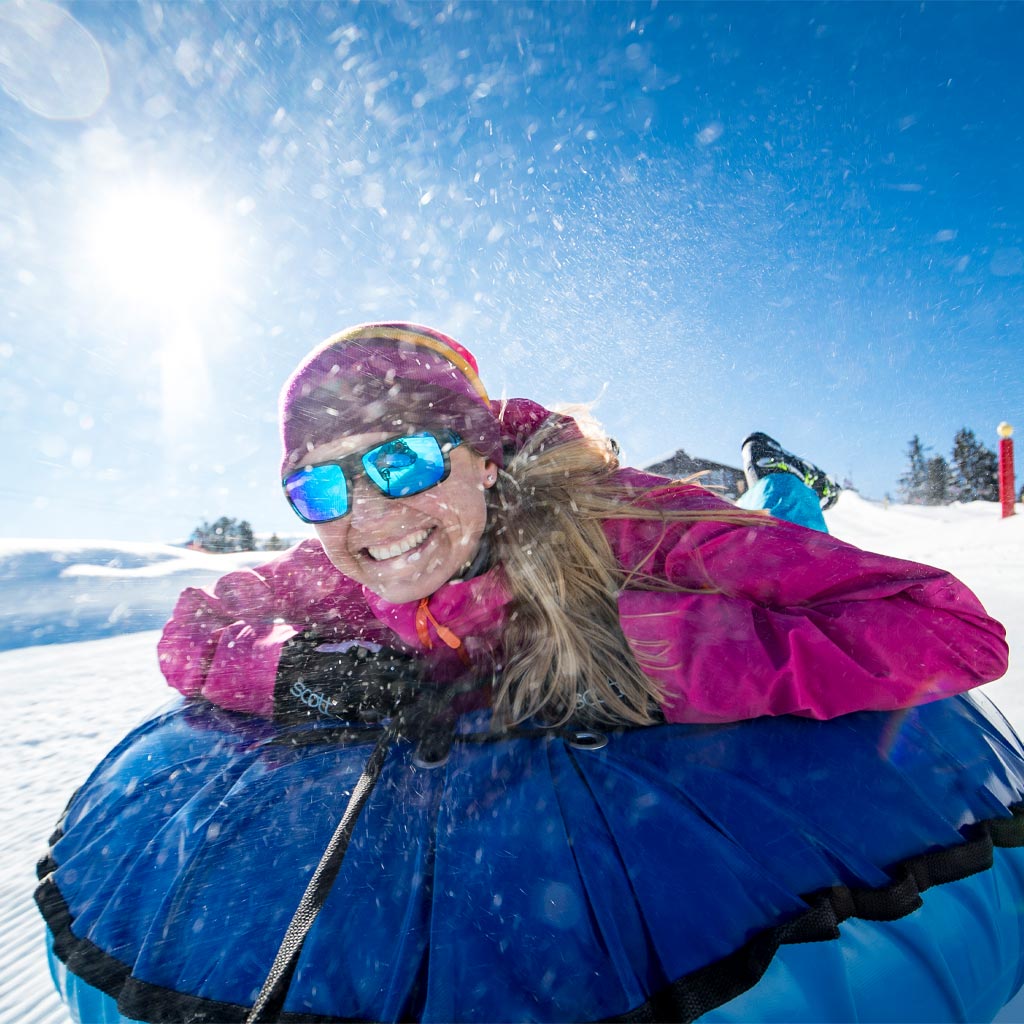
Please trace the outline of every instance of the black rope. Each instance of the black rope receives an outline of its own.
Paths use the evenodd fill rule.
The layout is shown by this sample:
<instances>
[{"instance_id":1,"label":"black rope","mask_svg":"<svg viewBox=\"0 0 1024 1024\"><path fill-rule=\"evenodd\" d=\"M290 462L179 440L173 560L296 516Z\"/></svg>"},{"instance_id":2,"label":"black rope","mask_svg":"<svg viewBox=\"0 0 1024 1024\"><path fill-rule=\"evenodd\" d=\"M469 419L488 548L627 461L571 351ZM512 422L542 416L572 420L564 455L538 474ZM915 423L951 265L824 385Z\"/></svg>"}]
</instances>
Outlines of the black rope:
<instances>
[{"instance_id":1,"label":"black rope","mask_svg":"<svg viewBox=\"0 0 1024 1024\"><path fill-rule=\"evenodd\" d=\"M391 744L398 737L410 739L416 743L413 761L426 768L445 764L453 739L456 717L451 708L452 698L467 687L450 687L440 690L415 694L410 704L396 709L394 716L383 728L354 787L343 815L317 866L297 907L262 987L246 1019L246 1024L262 1024L279 1018L306 938L322 909L338 875L359 816L378 781Z\"/></svg>"},{"instance_id":2,"label":"black rope","mask_svg":"<svg viewBox=\"0 0 1024 1024\"><path fill-rule=\"evenodd\" d=\"M352 792L344 813L313 874L290 922L266 979L246 1019L246 1024L260 1024L279 1018L305 940L327 898L339 872L356 823L365 804L380 777L390 744L397 734L397 723L384 730L375 745Z\"/></svg>"}]
</instances>

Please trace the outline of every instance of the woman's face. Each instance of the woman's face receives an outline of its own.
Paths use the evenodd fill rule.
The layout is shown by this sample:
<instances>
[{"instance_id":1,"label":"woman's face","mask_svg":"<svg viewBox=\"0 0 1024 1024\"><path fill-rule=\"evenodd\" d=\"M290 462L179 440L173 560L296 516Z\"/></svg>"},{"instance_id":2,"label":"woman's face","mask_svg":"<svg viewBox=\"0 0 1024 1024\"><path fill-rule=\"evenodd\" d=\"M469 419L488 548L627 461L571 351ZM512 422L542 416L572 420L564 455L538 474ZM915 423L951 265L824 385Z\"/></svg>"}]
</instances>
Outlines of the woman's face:
<instances>
[{"instance_id":1,"label":"woman's face","mask_svg":"<svg viewBox=\"0 0 1024 1024\"><path fill-rule=\"evenodd\" d=\"M494 484L495 465L462 444L450 452L451 474L441 483L425 492L401 498L388 498L361 475L354 481L351 510L343 518L314 527L331 562L343 573L392 603L402 603L427 597L470 564L478 548L486 523L485 490ZM300 462L299 467L340 458L354 452L362 452L395 436L390 432L350 435L315 448Z\"/></svg>"}]
</instances>

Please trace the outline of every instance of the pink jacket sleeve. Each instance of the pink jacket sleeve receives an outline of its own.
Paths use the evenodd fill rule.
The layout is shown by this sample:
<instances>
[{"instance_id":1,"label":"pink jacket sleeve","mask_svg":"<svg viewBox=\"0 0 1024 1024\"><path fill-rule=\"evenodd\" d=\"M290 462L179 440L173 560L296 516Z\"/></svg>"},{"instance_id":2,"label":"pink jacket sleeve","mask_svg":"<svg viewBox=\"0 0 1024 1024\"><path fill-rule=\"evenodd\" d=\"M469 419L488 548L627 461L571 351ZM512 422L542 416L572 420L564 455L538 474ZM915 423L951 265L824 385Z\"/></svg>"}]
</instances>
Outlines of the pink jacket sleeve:
<instances>
[{"instance_id":1,"label":"pink jacket sleeve","mask_svg":"<svg viewBox=\"0 0 1024 1024\"><path fill-rule=\"evenodd\" d=\"M618 601L624 634L647 670L667 688L666 714L670 721L701 722L733 721L764 715L794 714L823 719L858 710L892 710L935 700L998 678L1007 668L1005 633L969 589L945 571L860 550L830 536L778 521L746 527L708 521L692 525L620 519L606 524L606 531L623 565L702 594L625 588ZM658 498L676 507L731 508L701 488L675 484Z\"/></svg>"},{"instance_id":2,"label":"pink jacket sleeve","mask_svg":"<svg viewBox=\"0 0 1024 1024\"><path fill-rule=\"evenodd\" d=\"M275 678L282 646L297 633L311 626L326 634L343 626L350 631L370 618L356 584L333 569L317 541L306 541L266 565L225 575L210 589L188 588L182 593L158 644L160 666L170 685L187 695L199 694L227 709L268 715L272 709Z\"/></svg>"}]
</instances>

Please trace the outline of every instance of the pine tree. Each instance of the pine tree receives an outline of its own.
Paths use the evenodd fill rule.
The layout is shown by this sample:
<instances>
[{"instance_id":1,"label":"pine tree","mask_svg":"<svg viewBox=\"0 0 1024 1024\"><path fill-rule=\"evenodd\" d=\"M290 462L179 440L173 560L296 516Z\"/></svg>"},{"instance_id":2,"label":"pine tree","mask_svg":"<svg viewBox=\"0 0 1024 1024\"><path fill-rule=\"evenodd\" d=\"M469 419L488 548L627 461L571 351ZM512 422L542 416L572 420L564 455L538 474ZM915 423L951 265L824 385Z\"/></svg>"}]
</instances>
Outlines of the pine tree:
<instances>
[{"instance_id":1,"label":"pine tree","mask_svg":"<svg viewBox=\"0 0 1024 1024\"><path fill-rule=\"evenodd\" d=\"M243 520L238 523L235 538L237 546L233 549L240 551L252 551L256 550L255 538L251 526L248 521Z\"/></svg>"},{"instance_id":2,"label":"pine tree","mask_svg":"<svg viewBox=\"0 0 1024 1024\"><path fill-rule=\"evenodd\" d=\"M197 526L192 532L188 542L190 546L206 550L206 545L211 529L210 524L204 520L201 525Z\"/></svg>"},{"instance_id":3,"label":"pine tree","mask_svg":"<svg viewBox=\"0 0 1024 1024\"><path fill-rule=\"evenodd\" d=\"M223 515L213 523L206 547L210 551L220 553L232 550L232 533L235 527L236 521Z\"/></svg>"},{"instance_id":4,"label":"pine tree","mask_svg":"<svg viewBox=\"0 0 1024 1024\"><path fill-rule=\"evenodd\" d=\"M950 472L949 465L943 456L935 456L927 461L924 504L931 505L944 505L950 503Z\"/></svg>"},{"instance_id":5,"label":"pine tree","mask_svg":"<svg viewBox=\"0 0 1024 1024\"><path fill-rule=\"evenodd\" d=\"M973 431L965 427L955 435L952 452L953 475L952 482L952 495L955 500L965 502L978 500L999 501L998 472L998 458L996 453L977 440Z\"/></svg>"},{"instance_id":6,"label":"pine tree","mask_svg":"<svg viewBox=\"0 0 1024 1024\"><path fill-rule=\"evenodd\" d=\"M898 480L898 492L903 502L907 504L925 504L927 487L927 461L925 455L926 449L921 442L919 436L915 434L909 443L907 454L909 462L908 470Z\"/></svg>"},{"instance_id":7,"label":"pine tree","mask_svg":"<svg viewBox=\"0 0 1024 1024\"><path fill-rule=\"evenodd\" d=\"M189 543L209 552L218 553L256 550L255 537L251 526L248 521L222 516L212 523L205 521L191 533Z\"/></svg>"}]
</instances>

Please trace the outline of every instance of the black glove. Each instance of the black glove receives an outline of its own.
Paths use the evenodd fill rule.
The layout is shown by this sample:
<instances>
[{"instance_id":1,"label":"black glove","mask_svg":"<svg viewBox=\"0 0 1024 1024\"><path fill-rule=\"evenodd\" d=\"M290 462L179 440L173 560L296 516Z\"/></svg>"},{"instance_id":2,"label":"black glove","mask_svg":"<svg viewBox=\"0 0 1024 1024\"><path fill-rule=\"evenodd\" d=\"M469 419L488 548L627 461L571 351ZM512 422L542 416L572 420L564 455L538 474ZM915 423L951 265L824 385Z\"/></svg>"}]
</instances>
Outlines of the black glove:
<instances>
[{"instance_id":1,"label":"black glove","mask_svg":"<svg viewBox=\"0 0 1024 1024\"><path fill-rule=\"evenodd\" d=\"M372 723L394 717L400 710L413 704L423 690L421 678L422 666L418 659L386 647L361 642L332 643L312 634L300 634L289 641L282 650L275 683L274 718L283 724L293 725L327 717L349 722Z\"/></svg>"}]
</instances>

